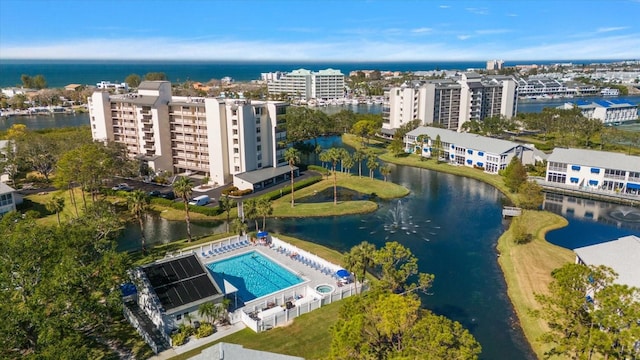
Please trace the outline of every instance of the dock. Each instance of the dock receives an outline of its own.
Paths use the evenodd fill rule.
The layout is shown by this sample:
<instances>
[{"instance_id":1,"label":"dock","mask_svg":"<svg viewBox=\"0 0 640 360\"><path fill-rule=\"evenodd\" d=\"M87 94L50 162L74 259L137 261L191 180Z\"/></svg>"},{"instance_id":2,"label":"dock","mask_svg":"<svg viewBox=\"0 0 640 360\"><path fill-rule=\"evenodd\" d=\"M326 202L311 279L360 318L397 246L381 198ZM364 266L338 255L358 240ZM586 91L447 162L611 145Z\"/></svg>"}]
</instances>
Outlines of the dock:
<instances>
[{"instance_id":1,"label":"dock","mask_svg":"<svg viewBox=\"0 0 640 360\"><path fill-rule=\"evenodd\" d=\"M503 218L510 217L516 217L521 215L522 213L522 209L518 207L504 206L502 212L502 214Z\"/></svg>"}]
</instances>

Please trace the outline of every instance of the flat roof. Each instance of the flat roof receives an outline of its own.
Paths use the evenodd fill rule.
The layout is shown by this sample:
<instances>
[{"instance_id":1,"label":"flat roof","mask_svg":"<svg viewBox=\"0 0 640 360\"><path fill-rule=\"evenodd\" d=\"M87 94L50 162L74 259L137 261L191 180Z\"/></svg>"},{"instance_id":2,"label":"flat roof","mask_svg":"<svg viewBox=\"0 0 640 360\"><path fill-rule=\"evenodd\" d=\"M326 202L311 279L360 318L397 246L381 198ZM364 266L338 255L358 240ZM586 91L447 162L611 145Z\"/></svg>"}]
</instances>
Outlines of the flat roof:
<instances>
[{"instance_id":1,"label":"flat roof","mask_svg":"<svg viewBox=\"0 0 640 360\"><path fill-rule=\"evenodd\" d=\"M420 126L406 134L412 136L427 135L434 141L438 135L440 135L441 141L474 150L483 151L495 154L503 154L518 146L531 150L528 146L510 141L496 138L487 137L470 133L461 133L451 130L433 127Z\"/></svg>"},{"instance_id":2,"label":"flat roof","mask_svg":"<svg viewBox=\"0 0 640 360\"><path fill-rule=\"evenodd\" d=\"M638 266L640 259L640 238L634 235L630 235L614 240L589 246L573 249L577 255L585 264L597 266L602 265L612 268L618 275L617 283L640 288L640 271L638 271Z\"/></svg>"},{"instance_id":3,"label":"flat roof","mask_svg":"<svg viewBox=\"0 0 640 360\"><path fill-rule=\"evenodd\" d=\"M144 266L142 268L166 312L167 311L216 295L223 294L213 280L208 271L201 263L194 253L183 256L164 260Z\"/></svg>"},{"instance_id":4,"label":"flat roof","mask_svg":"<svg viewBox=\"0 0 640 360\"><path fill-rule=\"evenodd\" d=\"M570 164L589 166L610 169L633 171L640 172L640 157L619 153L591 150L567 148L555 148L548 158L548 161Z\"/></svg>"},{"instance_id":5,"label":"flat roof","mask_svg":"<svg viewBox=\"0 0 640 360\"><path fill-rule=\"evenodd\" d=\"M159 90L163 83L169 83L169 81L142 81L139 86L137 90Z\"/></svg>"},{"instance_id":6,"label":"flat roof","mask_svg":"<svg viewBox=\"0 0 640 360\"><path fill-rule=\"evenodd\" d=\"M265 180L273 178L280 175L286 174L291 172L291 168L287 165L288 166L273 167L265 168L258 170L242 173L234 175L235 177L253 184L255 184ZM294 172L299 168L294 166Z\"/></svg>"}]
</instances>

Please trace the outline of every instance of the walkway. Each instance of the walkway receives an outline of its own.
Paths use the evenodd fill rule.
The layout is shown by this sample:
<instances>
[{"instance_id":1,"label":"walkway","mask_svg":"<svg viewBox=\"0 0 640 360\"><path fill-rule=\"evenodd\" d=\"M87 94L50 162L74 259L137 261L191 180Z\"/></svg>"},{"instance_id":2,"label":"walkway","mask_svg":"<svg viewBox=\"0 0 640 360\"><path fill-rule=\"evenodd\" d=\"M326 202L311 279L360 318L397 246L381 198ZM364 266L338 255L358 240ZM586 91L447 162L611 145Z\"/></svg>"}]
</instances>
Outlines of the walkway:
<instances>
[{"instance_id":1,"label":"walkway","mask_svg":"<svg viewBox=\"0 0 640 360\"><path fill-rule=\"evenodd\" d=\"M164 360L192 350L207 344L211 344L216 341L241 330L247 327L241 322L231 325L220 328L219 327L217 332L205 338L197 339L193 335L186 344L170 349L148 359L151 360Z\"/></svg>"}]
</instances>

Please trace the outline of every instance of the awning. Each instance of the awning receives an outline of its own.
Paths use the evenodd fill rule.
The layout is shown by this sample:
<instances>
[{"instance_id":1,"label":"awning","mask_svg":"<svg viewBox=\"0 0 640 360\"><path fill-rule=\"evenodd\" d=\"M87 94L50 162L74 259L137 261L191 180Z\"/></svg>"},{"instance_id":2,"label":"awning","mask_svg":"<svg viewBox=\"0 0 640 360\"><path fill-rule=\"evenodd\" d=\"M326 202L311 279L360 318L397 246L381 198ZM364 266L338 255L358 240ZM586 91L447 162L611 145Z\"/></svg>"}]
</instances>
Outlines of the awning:
<instances>
[{"instance_id":1,"label":"awning","mask_svg":"<svg viewBox=\"0 0 640 360\"><path fill-rule=\"evenodd\" d=\"M229 294L237 292L238 290L237 288L226 280L223 280L223 286L224 288L222 289L224 294Z\"/></svg>"},{"instance_id":2,"label":"awning","mask_svg":"<svg viewBox=\"0 0 640 360\"><path fill-rule=\"evenodd\" d=\"M628 188L626 189L635 189L640 190L640 184L631 183L627 183L626 187Z\"/></svg>"},{"instance_id":3,"label":"awning","mask_svg":"<svg viewBox=\"0 0 640 360\"><path fill-rule=\"evenodd\" d=\"M344 269L341 269L336 272L336 275L343 278L347 278L350 277L351 274L348 271Z\"/></svg>"},{"instance_id":4,"label":"awning","mask_svg":"<svg viewBox=\"0 0 640 360\"><path fill-rule=\"evenodd\" d=\"M589 180L589 185L596 186L598 185L598 181L596 180Z\"/></svg>"},{"instance_id":5,"label":"awning","mask_svg":"<svg viewBox=\"0 0 640 360\"><path fill-rule=\"evenodd\" d=\"M571 183L578 183L579 179L580 178L572 177L570 179Z\"/></svg>"},{"instance_id":6,"label":"awning","mask_svg":"<svg viewBox=\"0 0 640 360\"><path fill-rule=\"evenodd\" d=\"M482 167L483 167L484 163L483 165L483 162L477 162L477 166Z\"/></svg>"},{"instance_id":7,"label":"awning","mask_svg":"<svg viewBox=\"0 0 640 360\"><path fill-rule=\"evenodd\" d=\"M468 159L467 162L467 164L472 164L472 160L470 159Z\"/></svg>"},{"instance_id":8,"label":"awning","mask_svg":"<svg viewBox=\"0 0 640 360\"><path fill-rule=\"evenodd\" d=\"M582 168L578 165L572 165L571 169L574 170L578 171Z\"/></svg>"},{"instance_id":9,"label":"awning","mask_svg":"<svg viewBox=\"0 0 640 360\"><path fill-rule=\"evenodd\" d=\"M598 168L591 168L591 173L595 173L598 174L600 173L600 169Z\"/></svg>"},{"instance_id":10,"label":"awning","mask_svg":"<svg viewBox=\"0 0 640 360\"><path fill-rule=\"evenodd\" d=\"M266 237L268 236L268 232L264 231L259 232L257 233L257 237Z\"/></svg>"}]
</instances>

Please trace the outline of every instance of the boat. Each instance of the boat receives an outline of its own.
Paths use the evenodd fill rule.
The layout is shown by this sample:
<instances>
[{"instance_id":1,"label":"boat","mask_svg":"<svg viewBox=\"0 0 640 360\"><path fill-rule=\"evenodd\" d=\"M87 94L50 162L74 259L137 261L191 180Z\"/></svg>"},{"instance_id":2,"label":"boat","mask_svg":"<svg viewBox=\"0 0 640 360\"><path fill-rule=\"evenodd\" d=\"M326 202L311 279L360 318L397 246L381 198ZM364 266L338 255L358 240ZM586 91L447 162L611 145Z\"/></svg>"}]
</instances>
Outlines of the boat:
<instances>
[{"instance_id":1,"label":"boat","mask_svg":"<svg viewBox=\"0 0 640 360\"><path fill-rule=\"evenodd\" d=\"M619 89L606 87L608 88L601 89L600 94L603 96L618 96L620 93Z\"/></svg>"}]
</instances>

